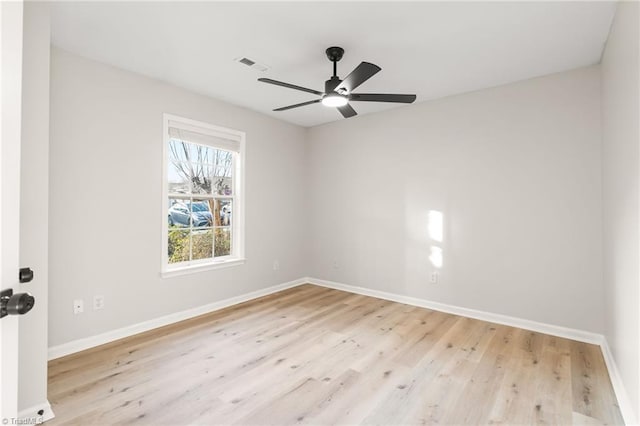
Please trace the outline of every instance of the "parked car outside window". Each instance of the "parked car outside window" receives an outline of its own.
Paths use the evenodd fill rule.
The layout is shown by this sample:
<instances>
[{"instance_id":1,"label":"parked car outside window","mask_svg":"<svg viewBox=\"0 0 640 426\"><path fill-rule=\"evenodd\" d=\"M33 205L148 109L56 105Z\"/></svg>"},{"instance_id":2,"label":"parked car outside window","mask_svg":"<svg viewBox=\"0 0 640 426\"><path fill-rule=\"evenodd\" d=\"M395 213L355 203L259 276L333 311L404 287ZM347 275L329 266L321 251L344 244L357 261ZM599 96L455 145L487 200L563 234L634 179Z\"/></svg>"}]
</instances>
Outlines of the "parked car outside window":
<instances>
[{"instance_id":1,"label":"parked car outside window","mask_svg":"<svg viewBox=\"0 0 640 426\"><path fill-rule=\"evenodd\" d=\"M196 227L209 227L213 224L212 215L208 203L204 201L192 202L186 201L184 202L176 202L168 209L168 220L169 226L176 226L187 227L191 226Z\"/></svg>"}]
</instances>

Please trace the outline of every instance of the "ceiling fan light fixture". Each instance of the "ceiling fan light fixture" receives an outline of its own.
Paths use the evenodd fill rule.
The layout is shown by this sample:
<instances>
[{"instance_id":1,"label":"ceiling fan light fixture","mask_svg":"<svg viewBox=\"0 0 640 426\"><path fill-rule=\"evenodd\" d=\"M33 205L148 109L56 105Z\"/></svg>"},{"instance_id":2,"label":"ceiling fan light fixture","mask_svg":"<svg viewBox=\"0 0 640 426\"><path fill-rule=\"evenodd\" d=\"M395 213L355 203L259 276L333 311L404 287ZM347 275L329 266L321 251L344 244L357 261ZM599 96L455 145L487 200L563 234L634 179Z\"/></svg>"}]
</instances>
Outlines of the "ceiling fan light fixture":
<instances>
[{"instance_id":1,"label":"ceiling fan light fixture","mask_svg":"<svg viewBox=\"0 0 640 426\"><path fill-rule=\"evenodd\" d=\"M259 78L258 81L278 86L314 94L318 96L318 98L304 102L274 109L273 111L284 111L304 106L320 103L328 107L334 107L345 119L358 115L349 102L377 102L412 103L416 100L416 94L361 93L353 94L354 90L382 69L376 65L366 62L361 62L343 81L337 76L337 63L342 58L344 51L341 47L334 46L326 50L327 57L333 64L333 75L325 83L324 93L316 90L268 78Z\"/></svg>"},{"instance_id":2,"label":"ceiling fan light fixture","mask_svg":"<svg viewBox=\"0 0 640 426\"><path fill-rule=\"evenodd\" d=\"M337 93L331 93L324 96L321 101L324 106L331 107L338 107L345 106L348 102L348 97L344 96Z\"/></svg>"}]
</instances>

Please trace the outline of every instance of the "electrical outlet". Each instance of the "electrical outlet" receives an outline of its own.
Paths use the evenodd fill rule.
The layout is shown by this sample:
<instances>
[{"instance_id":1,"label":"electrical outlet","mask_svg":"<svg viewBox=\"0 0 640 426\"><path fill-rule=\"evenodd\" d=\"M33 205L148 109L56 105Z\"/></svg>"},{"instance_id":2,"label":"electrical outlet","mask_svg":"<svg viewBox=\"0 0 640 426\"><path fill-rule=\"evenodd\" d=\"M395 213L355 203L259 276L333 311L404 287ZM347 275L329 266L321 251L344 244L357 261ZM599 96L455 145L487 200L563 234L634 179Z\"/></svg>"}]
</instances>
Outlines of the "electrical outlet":
<instances>
[{"instance_id":1,"label":"electrical outlet","mask_svg":"<svg viewBox=\"0 0 640 426\"><path fill-rule=\"evenodd\" d=\"M84 304L82 299L77 299L73 301L73 310L74 314L79 314L84 312Z\"/></svg>"},{"instance_id":2,"label":"electrical outlet","mask_svg":"<svg viewBox=\"0 0 640 426\"><path fill-rule=\"evenodd\" d=\"M273 263L273 269L274 271L278 271L280 268L279 262L278 260L274 260Z\"/></svg>"},{"instance_id":3,"label":"electrical outlet","mask_svg":"<svg viewBox=\"0 0 640 426\"><path fill-rule=\"evenodd\" d=\"M95 295L93 299L93 309L95 310L99 310L104 308L104 296L100 295Z\"/></svg>"},{"instance_id":4,"label":"electrical outlet","mask_svg":"<svg viewBox=\"0 0 640 426\"><path fill-rule=\"evenodd\" d=\"M437 271L432 271L430 275L430 283L434 284L438 283L439 276Z\"/></svg>"}]
</instances>

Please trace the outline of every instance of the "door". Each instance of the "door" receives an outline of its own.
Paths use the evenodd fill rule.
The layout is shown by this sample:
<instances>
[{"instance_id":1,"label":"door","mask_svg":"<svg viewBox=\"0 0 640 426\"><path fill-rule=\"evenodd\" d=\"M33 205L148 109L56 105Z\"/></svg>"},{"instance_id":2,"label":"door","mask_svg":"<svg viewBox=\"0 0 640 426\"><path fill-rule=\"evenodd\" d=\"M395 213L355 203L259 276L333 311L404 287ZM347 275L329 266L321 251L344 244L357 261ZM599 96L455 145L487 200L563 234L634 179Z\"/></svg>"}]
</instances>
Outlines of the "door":
<instances>
[{"instance_id":1,"label":"door","mask_svg":"<svg viewBox=\"0 0 640 426\"><path fill-rule=\"evenodd\" d=\"M22 73L23 5L22 1L14 2L0 1L0 225L0 290L12 289L17 293L18 287L19 253L20 160ZM18 379L18 317L9 315L0 319L0 421L4 424L11 424L13 419L17 419Z\"/></svg>"}]
</instances>

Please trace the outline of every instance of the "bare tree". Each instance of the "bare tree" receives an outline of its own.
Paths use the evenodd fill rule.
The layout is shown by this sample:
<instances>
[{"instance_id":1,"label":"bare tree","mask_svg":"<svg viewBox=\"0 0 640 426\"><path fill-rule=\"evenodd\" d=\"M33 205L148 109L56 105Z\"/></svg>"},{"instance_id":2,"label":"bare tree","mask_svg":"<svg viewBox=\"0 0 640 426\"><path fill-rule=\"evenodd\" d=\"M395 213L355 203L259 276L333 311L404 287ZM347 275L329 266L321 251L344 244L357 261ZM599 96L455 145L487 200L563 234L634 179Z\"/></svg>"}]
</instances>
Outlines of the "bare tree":
<instances>
[{"instance_id":1,"label":"bare tree","mask_svg":"<svg viewBox=\"0 0 640 426\"><path fill-rule=\"evenodd\" d=\"M169 144L170 152L170 160L180 175L187 181L191 182L194 193L211 193L212 189L222 195L229 179L232 175L233 155L231 152L217 149L201 145L193 144L176 139L172 139Z\"/></svg>"}]
</instances>

